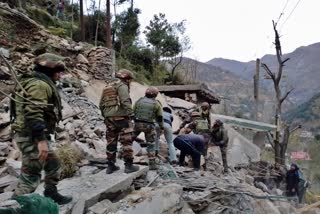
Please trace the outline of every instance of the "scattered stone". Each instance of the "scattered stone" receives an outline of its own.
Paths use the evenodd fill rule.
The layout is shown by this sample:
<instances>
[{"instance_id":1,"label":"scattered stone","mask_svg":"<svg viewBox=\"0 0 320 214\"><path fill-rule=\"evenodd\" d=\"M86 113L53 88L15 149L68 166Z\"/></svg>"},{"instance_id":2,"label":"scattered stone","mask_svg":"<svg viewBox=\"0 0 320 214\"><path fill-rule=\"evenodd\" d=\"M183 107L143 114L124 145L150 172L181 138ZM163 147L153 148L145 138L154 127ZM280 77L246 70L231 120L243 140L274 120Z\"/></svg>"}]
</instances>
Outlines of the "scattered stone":
<instances>
[{"instance_id":1,"label":"scattered stone","mask_svg":"<svg viewBox=\"0 0 320 214\"><path fill-rule=\"evenodd\" d=\"M21 167L22 167L22 163L21 161L17 161L12 159L7 159L7 161L6 162L9 174L14 176L17 177L20 175Z\"/></svg>"},{"instance_id":2,"label":"scattered stone","mask_svg":"<svg viewBox=\"0 0 320 214\"><path fill-rule=\"evenodd\" d=\"M2 188L8 186L13 183L17 181L18 180L15 176L9 175L7 175L1 178L0 179L0 188Z\"/></svg>"},{"instance_id":3,"label":"scattered stone","mask_svg":"<svg viewBox=\"0 0 320 214\"><path fill-rule=\"evenodd\" d=\"M8 49L2 48L0 46L0 52L2 53L4 57L9 58L10 56L10 51Z\"/></svg>"},{"instance_id":4,"label":"scattered stone","mask_svg":"<svg viewBox=\"0 0 320 214\"><path fill-rule=\"evenodd\" d=\"M81 54L78 54L77 58L76 58L79 63L88 64L89 64L89 62L86 57Z\"/></svg>"},{"instance_id":5,"label":"scattered stone","mask_svg":"<svg viewBox=\"0 0 320 214\"><path fill-rule=\"evenodd\" d=\"M12 192L6 192L1 194L0 195L0 202L1 202L11 199L11 197L12 197L14 193Z\"/></svg>"},{"instance_id":6,"label":"scattered stone","mask_svg":"<svg viewBox=\"0 0 320 214\"><path fill-rule=\"evenodd\" d=\"M99 202L93 206L88 209L88 214L106 214L111 213L116 211L116 205L111 202L111 201L107 199L100 202Z\"/></svg>"},{"instance_id":7,"label":"scattered stone","mask_svg":"<svg viewBox=\"0 0 320 214\"><path fill-rule=\"evenodd\" d=\"M245 181L245 182L251 185L254 185L254 177L247 175L246 174Z\"/></svg>"}]
</instances>

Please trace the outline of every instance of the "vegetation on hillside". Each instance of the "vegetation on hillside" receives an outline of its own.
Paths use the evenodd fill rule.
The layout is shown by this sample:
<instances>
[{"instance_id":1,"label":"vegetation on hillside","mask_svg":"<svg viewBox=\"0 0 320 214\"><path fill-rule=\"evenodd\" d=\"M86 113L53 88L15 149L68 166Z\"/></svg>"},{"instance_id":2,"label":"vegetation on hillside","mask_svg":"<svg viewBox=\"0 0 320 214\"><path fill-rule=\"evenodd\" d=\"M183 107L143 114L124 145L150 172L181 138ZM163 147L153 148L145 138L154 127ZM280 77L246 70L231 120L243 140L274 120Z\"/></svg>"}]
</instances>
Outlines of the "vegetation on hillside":
<instances>
[{"instance_id":1,"label":"vegetation on hillside","mask_svg":"<svg viewBox=\"0 0 320 214\"><path fill-rule=\"evenodd\" d=\"M175 70L181 63L183 55L186 51L190 49L190 42L186 33L186 24L185 20L175 23L170 22L163 13L155 14L151 19L149 25L143 30L139 21L139 15L143 12L138 8L134 7L134 0L113 0L112 29L112 45L116 55L116 68L126 68L135 71L138 81L150 84L174 84L183 82ZM23 8L30 17L44 26L52 33L61 37L70 38L76 41L80 41L80 7L76 1L69 1L65 0L65 8L64 17L56 18L57 11L56 10L57 0L52 0L52 7L45 1L36 1L27 5ZM90 0L85 7L84 25L85 33L85 41L97 46L106 44L106 11L101 9L101 1ZM145 42L140 41L141 33L146 37ZM14 5L19 8L20 4Z\"/></svg>"}]
</instances>

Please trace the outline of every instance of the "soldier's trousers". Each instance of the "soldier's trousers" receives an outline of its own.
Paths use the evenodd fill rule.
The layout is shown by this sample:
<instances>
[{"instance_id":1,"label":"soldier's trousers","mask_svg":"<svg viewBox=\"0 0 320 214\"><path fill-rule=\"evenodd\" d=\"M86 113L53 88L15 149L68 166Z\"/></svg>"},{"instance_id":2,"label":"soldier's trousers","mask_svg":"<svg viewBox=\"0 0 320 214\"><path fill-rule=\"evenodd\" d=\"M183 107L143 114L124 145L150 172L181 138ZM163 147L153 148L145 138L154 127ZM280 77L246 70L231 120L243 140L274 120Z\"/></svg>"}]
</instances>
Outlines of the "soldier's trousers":
<instances>
[{"instance_id":1,"label":"soldier's trousers","mask_svg":"<svg viewBox=\"0 0 320 214\"><path fill-rule=\"evenodd\" d=\"M223 145L225 146L219 146L221 153L223 166L225 171L226 170L228 169L227 156L227 145Z\"/></svg>"},{"instance_id":2,"label":"soldier's trousers","mask_svg":"<svg viewBox=\"0 0 320 214\"><path fill-rule=\"evenodd\" d=\"M155 158L155 145L157 136L156 129L155 125L153 123L135 122L134 134L134 138L136 138L142 131L145 135L146 140L147 144L147 148L148 156L150 158Z\"/></svg>"},{"instance_id":3,"label":"soldier's trousers","mask_svg":"<svg viewBox=\"0 0 320 214\"><path fill-rule=\"evenodd\" d=\"M22 154L22 161L21 176L20 174L18 185L15 191L15 195L17 196L34 192L40 182L41 176L41 171L44 170L45 172L45 189L56 189L56 185L57 185L60 178L61 171L60 167L60 163L57 157L50 147L50 141L48 142L49 146L49 151L48 156L46 161L40 161L38 158L38 151L37 144L31 141L29 137L19 136L17 133L14 138Z\"/></svg>"},{"instance_id":4,"label":"soldier's trousers","mask_svg":"<svg viewBox=\"0 0 320 214\"><path fill-rule=\"evenodd\" d=\"M107 153L107 157L108 161L115 163L116 159L117 147L118 140L122 145L122 154L121 154L125 162L132 162L133 160L132 140L133 130L133 125L131 121L127 118L116 120L111 118L107 118L105 122L107 130L106 133L107 145L106 149Z\"/></svg>"}]
</instances>

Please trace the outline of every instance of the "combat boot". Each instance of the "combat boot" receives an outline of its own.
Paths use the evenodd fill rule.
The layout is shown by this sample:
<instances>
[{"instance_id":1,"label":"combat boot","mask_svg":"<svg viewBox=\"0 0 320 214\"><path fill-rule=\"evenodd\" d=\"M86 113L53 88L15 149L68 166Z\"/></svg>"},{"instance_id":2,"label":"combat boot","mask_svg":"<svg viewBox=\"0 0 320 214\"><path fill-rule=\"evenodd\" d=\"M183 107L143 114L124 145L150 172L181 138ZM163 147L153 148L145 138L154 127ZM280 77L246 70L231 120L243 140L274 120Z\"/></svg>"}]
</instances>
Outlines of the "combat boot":
<instances>
[{"instance_id":1,"label":"combat boot","mask_svg":"<svg viewBox=\"0 0 320 214\"><path fill-rule=\"evenodd\" d=\"M149 159L149 169L151 170L155 170L159 169L158 165L156 164L156 160L154 159Z\"/></svg>"},{"instance_id":2,"label":"combat boot","mask_svg":"<svg viewBox=\"0 0 320 214\"><path fill-rule=\"evenodd\" d=\"M109 161L108 164L107 171L106 169L106 174L111 174L116 171L120 169L120 167L115 165L115 163L111 161Z\"/></svg>"},{"instance_id":3,"label":"combat boot","mask_svg":"<svg viewBox=\"0 0 320 214\"><path fill-rule=\"evenodd\" d=\"M55 187L47 188L46 188L44 192L44 196L50 198L56 203L60 205L66 204L72 201L72 197L70 196L64 196L60 194L57 192L57 188L54 186Z\"/></svg>"},{"instance_id":4,"label":"combat boot","mask_svg":"<svg viewBox=\"0 0 320 214\"><path fill-rule=\"evenodd\" d=\"M133 160L128 160L130 161L125 162L125 168L124 172L130 174L128 173L132 173L135 172L139 170L139 166L133 165Z\"/></svg>"}]
</instances>

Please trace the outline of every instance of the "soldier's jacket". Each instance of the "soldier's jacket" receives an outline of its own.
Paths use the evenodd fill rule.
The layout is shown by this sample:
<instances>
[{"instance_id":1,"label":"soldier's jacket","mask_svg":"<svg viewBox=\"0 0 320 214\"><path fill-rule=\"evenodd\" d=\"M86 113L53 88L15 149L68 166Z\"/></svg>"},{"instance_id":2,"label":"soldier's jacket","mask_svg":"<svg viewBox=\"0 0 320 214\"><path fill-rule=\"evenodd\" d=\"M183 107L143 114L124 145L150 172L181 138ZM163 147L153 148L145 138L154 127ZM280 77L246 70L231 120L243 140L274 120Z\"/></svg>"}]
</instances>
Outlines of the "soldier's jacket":
<instances>
[{"instance_id":1,"label":"soldier's jacket","mask_svg":"<svg viewBox=\"0 0 320 214\"><path fill-rule=\"evenodd\" d=\"M44 74L36 72L30 75L25 74L18 80L27 93L26 95L18 85L15 91L15 98L18 102L11 101L11 116L14 121L12 125L12 130L17 133L23 136L31 137L33 142L37 142L45 139L50 134L54 134L56 123L62 119L62 112L61 99L55 85L51 79Z\"/></svg>"},{"instance_id":2,"label":"soldier's jacket","mask_svg":"<svg viewBox=\"0 0 320 214\"><path fill-rule=\"evenodd\" d=\"M212 139L215 145L220 146L227 146L229 140L227 130L223 127L221 127L217 130L213 130L211 134Z\"/></svg>"},{"instance_id":3,"label":"soldier's jacket","mask_svg":"<svg viewBox=\"0 0 320 214\"><path fill-rule=\"evenodd\" d=\"M153 98L142 97L135 103L134 108L134 112L135 120L138 121L150 123L154 123L157 122L162 130L163 128L163 115L162 106L160 102L157 99Z\"/></svg>"},{"instance_id":4,"label":"soldier's jacket","mask_svg":"<svg viewBox=\"0 0 320 214\"><path fill-rule=\"evenodd\" d=\"M123 82L120 79L114 78L107 85L103 91L101 97L99 106L103 116L106 118L109 117L117 117L115 116L123 117L133 116L132 102L130 98L129 89L129 87Z\"/></svg>"},{"instance_id":5,"label":"soldier's jacket","mask_svg":"<svg viewBox=\"0 0 320 214\"><path fill-rule=\"evenodd\" d=\"M208 122L208 126L210 129L211 123L210 114L210 110L205 110L205 111L201 108L200 107L199 111L201 115L202 118L207 120Z\"/></svg>"}]
</instances>

